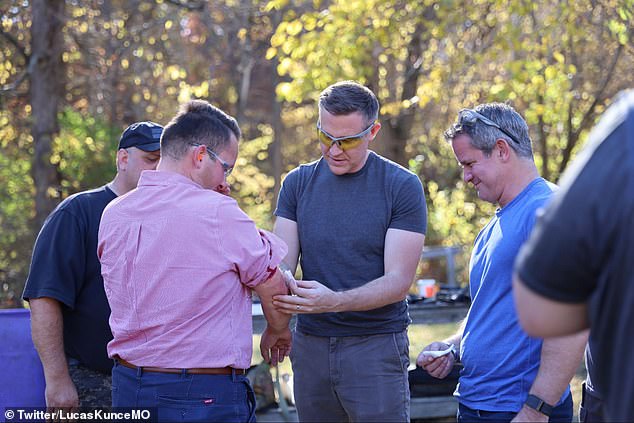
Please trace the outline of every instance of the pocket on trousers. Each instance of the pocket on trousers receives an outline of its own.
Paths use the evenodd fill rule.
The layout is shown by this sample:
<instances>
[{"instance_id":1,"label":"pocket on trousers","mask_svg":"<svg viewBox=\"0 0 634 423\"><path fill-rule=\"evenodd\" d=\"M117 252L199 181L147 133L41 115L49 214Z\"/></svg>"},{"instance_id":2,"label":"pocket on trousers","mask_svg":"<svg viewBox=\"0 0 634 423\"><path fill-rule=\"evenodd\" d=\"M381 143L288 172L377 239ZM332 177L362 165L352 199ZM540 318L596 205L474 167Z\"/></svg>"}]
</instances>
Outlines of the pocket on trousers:
<instances>
[{"instance_id":1,"label":"pocket on trousers","mask_svg":"<svg viewBox=\"0 0 634 423\"><path fill-rule=\"evenodd\" d=\"M212 396L205 396L187 397L163 395L157 395L157 401L158 405L162 407L173 407L180 408L184 407L191 408L201 408L210 407L216 405L216 399Z\"/></svg>"},{"instance_id":2,"label":"pocket on trousers","mask_svg":"<svg viewBox=\"0 0 634 423\"><path fill-rule=\"evenodd\" d=\"M409 366L409 340L406 332L400 332L398 333L393 333L392 336L393 344L396 354L396 360L398 361L398 365L401 371L406 372Z\"/></svg>"},{"instance_id":3,"label":"pocket on trousers","mask_svg":"<svg viewBox=\"0 0 634 423\"><path fill-rule=\"evenodd\" d=\"M239 422L244 421L244 413L237 404L219 404L213 396L209 396L199 395L186 397L165 395L158 395L157 401L159 420L167 422L172 421L203 422L215 421L230 422Z\"/></svg>"}]
</instances>

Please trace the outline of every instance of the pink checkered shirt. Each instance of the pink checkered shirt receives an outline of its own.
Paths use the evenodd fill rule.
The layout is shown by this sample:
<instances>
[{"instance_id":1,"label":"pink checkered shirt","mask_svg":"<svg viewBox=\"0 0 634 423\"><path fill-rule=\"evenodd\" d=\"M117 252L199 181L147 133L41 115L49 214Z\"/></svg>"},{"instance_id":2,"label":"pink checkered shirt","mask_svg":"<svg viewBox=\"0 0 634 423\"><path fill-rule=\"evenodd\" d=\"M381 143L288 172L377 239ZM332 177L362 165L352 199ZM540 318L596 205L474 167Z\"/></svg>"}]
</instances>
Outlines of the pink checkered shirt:
<instances>
[{"instance_id":1,"label":"pink checkered shirt","mask_svg":"<svg viewBox=\"0 0 634 423\"><path fill-rule=\"evenodd\" d=\"M241 210L233 199L202 187L183 175L162 171L144 171L136 189L110 203L104 212L99 229L98 254L101 262L105 291L111 308L110 325L114 338L108 345L109 357L117 356L136 365L169 368L211 368L224 367L249 368L252 350L251 288L265 282L287 252L287 246L275 235L257 229L253 221Z\"/></svg>"}]
</instances>

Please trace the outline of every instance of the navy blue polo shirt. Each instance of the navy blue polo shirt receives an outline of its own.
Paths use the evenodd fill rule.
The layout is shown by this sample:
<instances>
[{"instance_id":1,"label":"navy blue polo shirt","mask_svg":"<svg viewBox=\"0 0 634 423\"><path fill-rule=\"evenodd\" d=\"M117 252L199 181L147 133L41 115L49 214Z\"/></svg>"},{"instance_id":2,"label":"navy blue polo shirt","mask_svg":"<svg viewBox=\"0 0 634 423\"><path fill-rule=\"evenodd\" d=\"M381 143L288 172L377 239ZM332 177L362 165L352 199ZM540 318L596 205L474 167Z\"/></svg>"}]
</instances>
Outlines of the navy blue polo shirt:
<instances>
[{"instance_id":1,"label":"navy blue polo shirt","mask_svg":"<svg viewBox=\"0 0 634 423\"><path fill-rule=\"evenodd\" d=\"M109 374L113 363L107 356L106 345L113 338L108 323L110 310L104 290L100 263L97 256L97 242L99 225L102 213L107 204L116 198L116 194L104 185L100 188L75 194L64 200L47 218L37 238L34 249L29 273L23 295L24 300L43 297L53 298L62 304L64 345L66 354L89 368Z\"/></svg>"}]
</instances>

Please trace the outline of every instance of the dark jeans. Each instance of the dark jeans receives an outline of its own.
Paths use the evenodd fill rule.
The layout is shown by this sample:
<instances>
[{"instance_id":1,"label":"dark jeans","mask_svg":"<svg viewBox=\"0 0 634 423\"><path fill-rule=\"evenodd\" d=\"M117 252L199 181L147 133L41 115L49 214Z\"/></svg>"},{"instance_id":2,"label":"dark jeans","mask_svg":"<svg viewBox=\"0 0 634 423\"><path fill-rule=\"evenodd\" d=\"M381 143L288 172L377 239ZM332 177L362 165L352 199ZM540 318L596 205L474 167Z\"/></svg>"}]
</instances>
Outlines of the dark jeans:
<instances>
[{"instance_id":1,"label":"dark jeans","mask_svg":"<svg viewBox=\"0 0 634 423\"><path fill-rule=\"evenodd\" d=\"M459 404L458 414L457 416L458 422L509 422L516 416L517 412L496 412L472 409L461 404ZM573 417L573 403L572 396L570 393L561 404L555 407L552 414L549 419L549 422L571 422Z\"/></svg>"},{"instance_id":2,"label":"dark jeans","mask_svg":"<svg viewBox=\"0 0 634 423\"><path fill-rule=\"evenodd\" d=\"M582 385L582 398L579 410L579 416L580 422L602 422L606 420L603 413L603 401L592 391L587 388L585 381Z\"/></svg>"},{"instance_id":3,"label":"dark jeans","mask_svg":"<svg viewBox=\"0 0 634 423\"><path fill-rule=\"evenodd\" d=\"M175 422L193 421L206 422L255 422L255 395L246 376L237 374L227 375L191 375L184 370L179 374L145 372L141 369L131 369L115 363L112 372L112 407L157 407L158 421Z\"/></svg>"}]
</instances>

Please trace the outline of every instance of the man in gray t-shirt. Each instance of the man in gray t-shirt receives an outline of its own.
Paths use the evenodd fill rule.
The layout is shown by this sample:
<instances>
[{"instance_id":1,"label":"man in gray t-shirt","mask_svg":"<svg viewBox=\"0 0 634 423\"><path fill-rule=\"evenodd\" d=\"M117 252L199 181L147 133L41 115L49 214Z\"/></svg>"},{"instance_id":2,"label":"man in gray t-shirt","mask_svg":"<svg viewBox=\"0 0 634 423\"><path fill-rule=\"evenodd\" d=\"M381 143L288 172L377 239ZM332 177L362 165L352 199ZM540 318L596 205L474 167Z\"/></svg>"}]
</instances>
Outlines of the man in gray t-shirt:
<instances>
[{"instance_id":1,"label":"man in gray t-shirt","mask_svg":"<svg viewBox=\"0 0 634 423\"><path fill-rule=\"evenodd\" d=\"M426 227L426 206L421 182L415 174L369 150L369 145L382 126L377 120L379 107L376 97L369 89L355 82L346 81L329 86L320 96L318 129L322 158L292 170L285 180L277 203L275 233L283 238L290 248L284 263L294 272L300 260L304 280L298 281L292 295L276 296L275 305L284 312L299 314L291 354L295 383L295 397L300 421L334 420L339 421L395 420L409 422L408 350L407 327L409 320L405 298L413 279L423 246Z\"/></svg>"}]
</instances>

